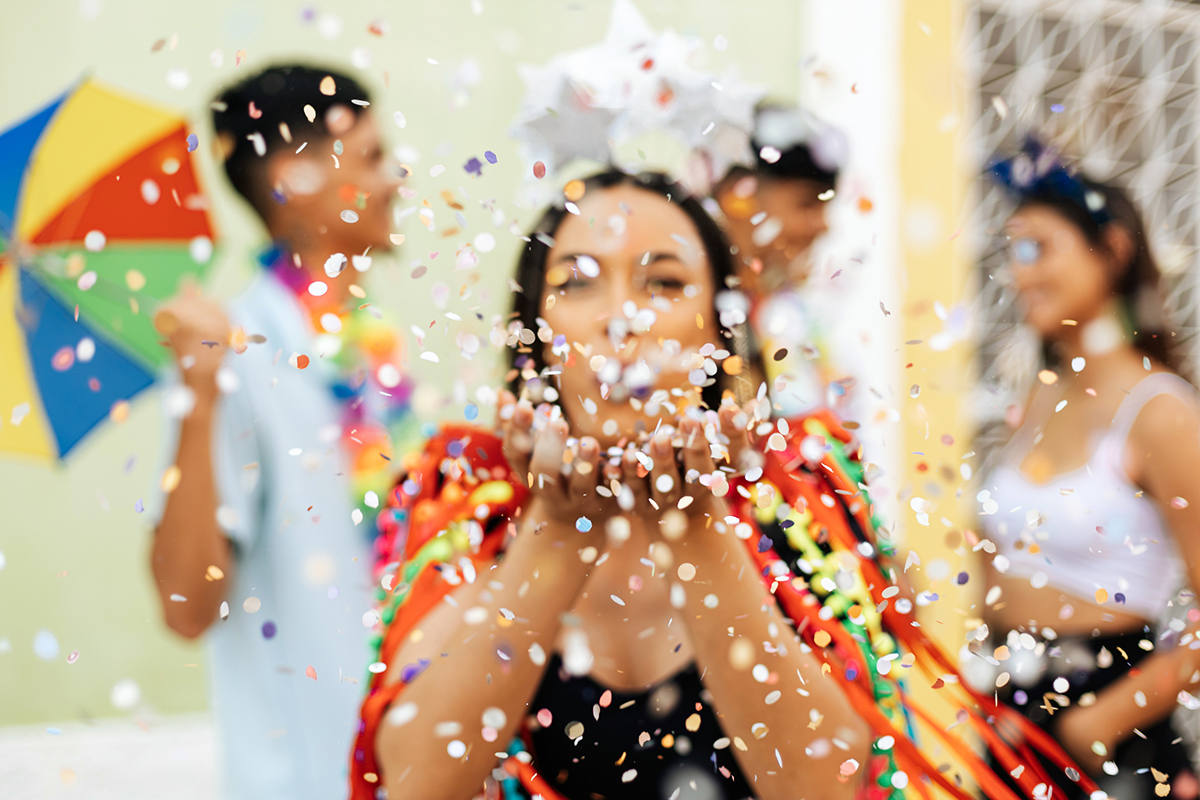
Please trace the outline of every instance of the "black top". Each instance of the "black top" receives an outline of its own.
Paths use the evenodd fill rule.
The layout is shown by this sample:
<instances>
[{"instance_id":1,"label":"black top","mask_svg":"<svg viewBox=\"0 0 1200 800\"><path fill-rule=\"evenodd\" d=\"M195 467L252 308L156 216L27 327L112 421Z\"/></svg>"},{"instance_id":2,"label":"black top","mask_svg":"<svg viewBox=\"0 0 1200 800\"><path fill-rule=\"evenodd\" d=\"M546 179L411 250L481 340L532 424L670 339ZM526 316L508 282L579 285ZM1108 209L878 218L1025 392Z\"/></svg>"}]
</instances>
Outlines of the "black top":
<instances>
[{"instance_id":1,"label":"black top","mask_svg":"<svg viewBox=\"0 0 1200 800\"><path fill-rule=\"evenodd\" d=\"M557 653L551 660L530 710L533 717L541 709L549 709L553 720L547 728L531 723L531 750L539 773L569 800L741 800L754 796L732 753L733 744L716 751L713 744L724 736L694 663L671 678L642 693L612 692L611 702L603 709L598 704L607 688L589 677L568 676ZM693 714L699 714L699 728L689 732L686 720Z\"/></svg>"}]
</instances>

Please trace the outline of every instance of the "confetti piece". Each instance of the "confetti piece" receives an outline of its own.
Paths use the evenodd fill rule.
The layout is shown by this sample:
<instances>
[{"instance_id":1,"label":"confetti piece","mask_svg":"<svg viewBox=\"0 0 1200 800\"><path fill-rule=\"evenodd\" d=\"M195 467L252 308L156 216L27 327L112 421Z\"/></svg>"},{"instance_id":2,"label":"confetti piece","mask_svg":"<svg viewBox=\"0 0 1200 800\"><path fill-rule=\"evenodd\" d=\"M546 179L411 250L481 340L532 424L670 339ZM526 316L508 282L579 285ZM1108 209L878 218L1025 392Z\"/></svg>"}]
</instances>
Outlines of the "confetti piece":
<instances>
[{"instance_id":1,"label":"confetti piece","mask_svg":"<svg viewBox=\"0 0 1200 800\"><path fill-rule=\"evenodd\" d=\"M310 678L315 681L317 680L317 675L315 670L313 666L308 665L305 672L306 677Z\"/></svg>"},{"instance_id":2,"label":"confetti piece","mask_svg":"<svg viewBox=\"0 0 1200 800\"><path fill-rule=\"evenodd\" d=\"M538 160L533 166L533 174L535 178L540 179L544 178L546 173L546 168L544 163Z\"/></svg>"},{"instance_id":3,"label":"confetti piece","mask_svg":"<svg viewBox=\"0 0 1200 800\"><path fill-rule=\"evenodd\" d=\"M1108 599L1108 592L1104 588L1096 589L1095 595L1095 599L1097 604L1104 604Z\"/></svg>"},{"instance_id":4,"label":"confetti piece","mask_svg":"<svg viewBox=\"0 0 1200 800\"><path fill-rule=\"evenodd\" d=\"M734 640L730 647L729 654L729 659L731 666L738 670L744 670L748 669L752 666L755 655L753 644L746 639L740 638Z\"/></svg>"},{"instance_id":5,"label":"confetti piece","mask_svg":"<svg viewBox=\"0 0 1200 800\"><path fill-rule=\"evenodd\" d=\"M578 531L584 533L589 532L592 528L592 522L586 517L579 517L576 521L575 526Z\"/></svg>"},{"instance_id":6,"label":"confetti piece","mask_svg":"<svg viewBox=\"0 0 1200 800\"><path fill-rule=\"evenodd\" d=\"M301 354L296 357L296 367L301 370L306 369L310 362L309 356Z\"/></svg>"},{"instance_id":7,"label":"confetti piece","mask_svg":"<svg viewBox=\"0 0 1200 800\"><path fill-rule=\"evenodd\" d=\"M76 355L74 347L68 346L64 346L55 353L51 360L51 366L55 371L64 372L74 365Z\"/></svg>"},{"instance_id":8,"label":"confetti piece","mask_svg":"<svg viewBox=\"0 0 1200 800\"><path fill-rule=\"evenodd\" d=\"M181 471L178 465L172 465L164 472L161 482L162 490L168 494L174 491L179 485L181 478Z\"/></svg>"},{"instance_id":9,"label":"confetti piece","mask_svg":"<svg viewBox=\"0 0 1200 800\"><path fill-rule=\"evenodd\" d=\"M261 609L261 600L255 596L249 596L243 603L243 610L247 613L255 613Z\"/></svg>"},{"instance_id":10,"label":"confetti piece","mask_svg":"<svg viewBox=\"0 0 1200 800\"><path fill-rule=\"evenodd\" d=\"M815 633L813 639L816 645L823 648L828 646L832 639L831 635L825 630L820 630Z\"/></svg>"},{"instance_id":11,"label":"confetti piece","mask_svg":"<svg viewBox=\"0 0 1200 800\"><path fill-rule=\"evenodd\" d=\"M224 579L224 571L215 565L210 565L205 572L208 579L215 581Z\"/></svg>"},{"instance_id":12,"label":"confetti piece","mask_svg":"<svg viewBox=\"0 0 1200 800\"><path fill-rule=\"evenodd\" d=\"M553 720L552 712L546 708L542 708L537 712L536 717L539 724L544 728L549 727Z\"/></svg>"},{"instance_id":13,"label":"confetti piece","mask_svg":"<svg viewBox=\"0 0 1200 800\"><path fill-rule=\"evenodd\" d=\"M327 75L320 81L319 88L321 94L328 96L332 96L336 94L337 90L336 83L332 76Z\"/></svg>"},{"instance_id":14,"label":"confetti piece","mask_svg":"<svg viewBox=\"0 0 1200 800\"><path fill-rule=\"evenodd\" d=\"M269 620L264 622L260 629L263 637L268 640L273 639L277 632L277 627L275 622Z\"/></svg>"},{"instance_id":15,"label":"confetti piece","mask_svg":"<svg viewBox=\"0 0 1200 800\"><path fill-rule=\"evenodd\" d=\"M67 659L67 664L75 664L79 657L79 651L74 649L69 655Z\"/></svg>"},{"instance_id":16,"label":"confetti piece","mask_svg":"<svg viewBox=\"0 0 1200 800\"><path fill-rule=\"evenodd\" d=\"M1181 497L1177 496L1170 501L1171 508L1178 510L1186 509L1189 504L1187 500Z\"/></svg>"},{"instance_id":17,"label":"confetti piece","mask_svg":"<svg viewBox=\"0 0 1200 800\"><path fill-rule=\"evenodd\" d=\"M582 180L575 179L567 183L564 189L564 195L568 201L578 202L585 195L586 185Z\"/></svg>"},{"instance_id":18,"label":"confetti piece","mask_svg":"<svg viewBox=\"0 0 1200 800\"><path fill-rule=\"evenodd\" d=\"M697 713L692 713L685 721L685 728L690 732L694 732L698 731L701 725L701 716Z\"/></svg>"}]
</instances>

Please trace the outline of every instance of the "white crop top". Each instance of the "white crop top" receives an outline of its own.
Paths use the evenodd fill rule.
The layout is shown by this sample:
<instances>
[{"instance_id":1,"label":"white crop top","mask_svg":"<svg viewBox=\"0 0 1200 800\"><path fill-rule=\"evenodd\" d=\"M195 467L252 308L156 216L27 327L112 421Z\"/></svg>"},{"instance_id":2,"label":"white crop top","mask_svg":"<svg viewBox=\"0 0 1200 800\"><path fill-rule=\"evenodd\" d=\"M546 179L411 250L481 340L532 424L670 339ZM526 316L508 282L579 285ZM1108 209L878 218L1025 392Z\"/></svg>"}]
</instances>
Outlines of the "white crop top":
<instances>
[{"instance_id":1,"label":"white crop top","mask_svg":"<svg viewBox=\"0 0 1200 800\"><path fill-rule=\"evenodd\" d=\"M983 525L997 544L996 567L1009 575L1030 579L1034 586L1048 585L1088 601L1102 588L1116 606L1150 621L1157 620L1174 594L1185 586L1186 569L1174 539L1153 499L1137 495L1139 488L1131 482L1123 466L1123 452L1130 429L1144 405L1154 397L1167 393L1195 405L1197 392L1183 379L1171 373L1156 373L1141 380L1123 400L1109 429L1099 434L1089 461L1081 468L1055 476L1045 484L1034 484L1020 471L1019 464L1030 448L1036 427L1027 419L1002 453L1002 460L985 484L991 495L984 500Z\"/></svg>"}]
</instances>

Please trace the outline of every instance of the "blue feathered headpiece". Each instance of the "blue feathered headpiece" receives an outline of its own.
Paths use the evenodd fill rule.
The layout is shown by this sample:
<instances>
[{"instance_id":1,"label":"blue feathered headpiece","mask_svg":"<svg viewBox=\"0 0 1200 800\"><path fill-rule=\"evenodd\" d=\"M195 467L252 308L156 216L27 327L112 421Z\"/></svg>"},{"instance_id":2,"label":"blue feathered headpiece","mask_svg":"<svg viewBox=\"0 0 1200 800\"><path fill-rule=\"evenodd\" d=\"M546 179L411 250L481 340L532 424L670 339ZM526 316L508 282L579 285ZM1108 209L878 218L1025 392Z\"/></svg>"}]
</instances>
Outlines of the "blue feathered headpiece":
<instances>
[{"instance_id":1,"label":"blue feathered headpiece","mask_svg":"<svg viewBox=\"0 0 1200 800\"><path fill-rule=\"evenodd\" d=\"M1114 219L1107 206L1107 200L1102 193L1090 187L1064 165L1053 148L1044 144L1032 135L1028 135L1020 152L1008 159L994 161L989 168L990 175L1000 184L1019 202L1039 197L1049 197L1065 199L1085 210L1098 226L1102 226Z\"/></svg>"}]
</instances>

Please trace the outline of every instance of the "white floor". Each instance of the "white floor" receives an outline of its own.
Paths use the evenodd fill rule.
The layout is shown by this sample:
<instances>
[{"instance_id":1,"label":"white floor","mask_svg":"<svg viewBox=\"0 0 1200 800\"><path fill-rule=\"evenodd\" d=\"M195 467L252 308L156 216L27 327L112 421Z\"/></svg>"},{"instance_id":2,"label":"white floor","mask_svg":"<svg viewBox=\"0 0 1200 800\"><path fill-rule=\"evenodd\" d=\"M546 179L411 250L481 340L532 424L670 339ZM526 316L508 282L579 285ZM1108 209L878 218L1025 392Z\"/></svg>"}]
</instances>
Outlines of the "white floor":
<instances>
[{"instance_id":1,"label":"white floor","mask_svg":"<svg viewBox=\"0 0 1200 800\"><path fill-rule=\"evenodd\" d=\"M60 797L75 800L216 800L218 780L215 730L211 718L205 715L160 718L140 725L130 718L57 724L0 728L0 798L7 800L55 800Z\"/></svg>"}]
</instances>

